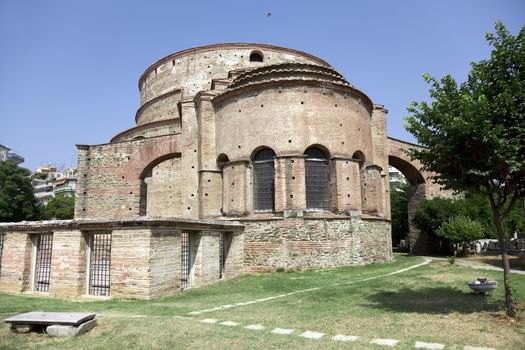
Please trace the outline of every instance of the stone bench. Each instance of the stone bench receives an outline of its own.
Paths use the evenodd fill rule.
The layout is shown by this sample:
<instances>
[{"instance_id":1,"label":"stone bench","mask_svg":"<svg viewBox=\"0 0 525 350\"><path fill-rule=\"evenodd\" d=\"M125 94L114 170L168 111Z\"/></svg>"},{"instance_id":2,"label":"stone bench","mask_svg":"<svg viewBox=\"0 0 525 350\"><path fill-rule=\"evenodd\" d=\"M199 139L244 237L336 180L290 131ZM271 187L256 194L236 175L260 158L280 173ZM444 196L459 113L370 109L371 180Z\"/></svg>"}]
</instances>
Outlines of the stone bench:
<instances>
[{"instance_id":1,"label":"stone bench","mask_svg":"<svg viewBox=\"0 0 525 350\"><path fill-rule=\"evenodd\" d=\"M45 328L45 332L50 336L75 336L88 331L96 325L96 313L72 313L50 312L30 312L13 316L4 321L10 324L12 330L17 333L27 333L34 330Z\"/></svg>"}]
</instances>

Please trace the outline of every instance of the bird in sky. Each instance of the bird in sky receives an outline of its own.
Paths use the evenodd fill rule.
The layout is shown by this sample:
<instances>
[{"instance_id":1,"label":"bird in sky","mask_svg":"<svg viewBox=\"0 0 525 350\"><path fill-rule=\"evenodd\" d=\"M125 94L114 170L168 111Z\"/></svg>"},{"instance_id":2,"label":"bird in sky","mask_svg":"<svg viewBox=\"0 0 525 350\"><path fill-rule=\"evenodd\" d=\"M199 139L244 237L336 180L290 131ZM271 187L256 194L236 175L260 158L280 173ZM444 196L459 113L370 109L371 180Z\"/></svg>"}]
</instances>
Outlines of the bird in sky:
<instances>
[{"instance_id":1,"label":"bird in sky","mask_svg":"<svg viewBox=\"0 0 525 350\"><path fill-rule=\"evenodd\" d=\"M272 16L272 13L270 12L268 12L266 16L267 18Z\"/></svg>"}]
</instances>

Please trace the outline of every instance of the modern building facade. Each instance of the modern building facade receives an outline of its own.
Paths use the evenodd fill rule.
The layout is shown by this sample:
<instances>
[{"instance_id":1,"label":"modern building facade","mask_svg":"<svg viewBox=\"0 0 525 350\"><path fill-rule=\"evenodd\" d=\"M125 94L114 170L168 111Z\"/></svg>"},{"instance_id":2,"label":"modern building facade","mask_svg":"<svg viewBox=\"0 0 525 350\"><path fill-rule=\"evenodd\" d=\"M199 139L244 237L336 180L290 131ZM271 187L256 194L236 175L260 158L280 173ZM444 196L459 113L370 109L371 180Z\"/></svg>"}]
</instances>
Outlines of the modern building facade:
<instances>
[{"instance_id":1,"label":"modern building facade","mask_svg":"<svg viewBox=\"0 0 525 350\"><path fill-rule=\"evenodd\" d=\"M0 144L0 161L11 161L18 165L24 162L24 157L13 151L7 146Z\"/></svg>"}]
</instances>

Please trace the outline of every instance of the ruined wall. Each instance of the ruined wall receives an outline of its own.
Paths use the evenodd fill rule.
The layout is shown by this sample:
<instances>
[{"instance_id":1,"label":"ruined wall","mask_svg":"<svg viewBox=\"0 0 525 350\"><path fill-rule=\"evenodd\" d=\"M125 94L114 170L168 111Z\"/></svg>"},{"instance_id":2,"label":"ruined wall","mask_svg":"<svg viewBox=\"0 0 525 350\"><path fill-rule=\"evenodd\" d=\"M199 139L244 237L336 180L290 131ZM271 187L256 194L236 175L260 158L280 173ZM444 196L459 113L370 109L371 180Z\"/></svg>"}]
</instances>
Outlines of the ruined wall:
<instances>
[{"instance_id":1,"label":"ruined wall","mask_svg":"<svg viewBox=\"0 0 525 350\"><path fill-rule=\"evenodd\" d=\"M253 271L262 271L279 268L320 268L344 266L377 262L387 262L392 260L390 222L385 220L351 219L321 219L290 218L259 221L242 221L245 226L244 253L244 259L247 269Z\"/></svg>"},{"instance_id":2,"label":"ruined wall","mask_svg":"<svg viewBox=\"0 0 525 350\"><path fill-rule=\"evenodd\" d=\"M148 166L157 160L168 155L180 155L179 136L173 135L132 141L90 146L78 146L78 168L75 210L75 218L106 218L131 217L140 215L141 193L141 176ZM191 173L196 180L198 174L185 172L186 179L190 179Z\"/></svg>"},{"instance_id":3,"label":"ruined wall","mask_svg":"<svg viewBox=\"0 0 525 350\"><path fill-rule=\"evenodd\" d=\"M147 186L147 205L146 214L151 217L173 217L182 216L185 208L183 208L184 204L181 200L181 190L184 185L184 181L181 177L181 158L172 158L157 165L151 169L151 175L144 179Z\"/></svg>"}]
</instances>

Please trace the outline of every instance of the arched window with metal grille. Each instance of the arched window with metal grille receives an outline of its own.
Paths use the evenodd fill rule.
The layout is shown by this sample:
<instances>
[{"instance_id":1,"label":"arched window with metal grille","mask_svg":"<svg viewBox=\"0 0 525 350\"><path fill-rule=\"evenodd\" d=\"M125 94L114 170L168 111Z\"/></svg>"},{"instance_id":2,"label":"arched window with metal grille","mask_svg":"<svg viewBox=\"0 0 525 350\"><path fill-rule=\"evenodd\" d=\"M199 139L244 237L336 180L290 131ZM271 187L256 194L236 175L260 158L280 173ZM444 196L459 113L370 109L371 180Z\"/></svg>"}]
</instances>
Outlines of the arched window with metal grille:
<instances>
[{"instance_id":1,"label":"arched window with metal grille","mask_svg":"<svg viewBox=\"0 0 525 350\"><path fill-rule=\"evenodd\" d=\"M258 151L253 157L253 205L255 211L274 211L275 194L274 177L275 179L274 161L275 153L272 149L266 148Z\"/></svg>"},{"instance_id":2,"label":"arched window with metal grille","mask_svg":"<svg viewBox=\"0 0 525 350\"><path fill-rule=\"evenodd\" d=\"M321 210L329 210L330 206L329 193L329 162L327 154L319 148L313 147L308 149L304 153L306 157L305 162L306 201L307 207L308 209Z\"/></svg>"}]
</instances>

